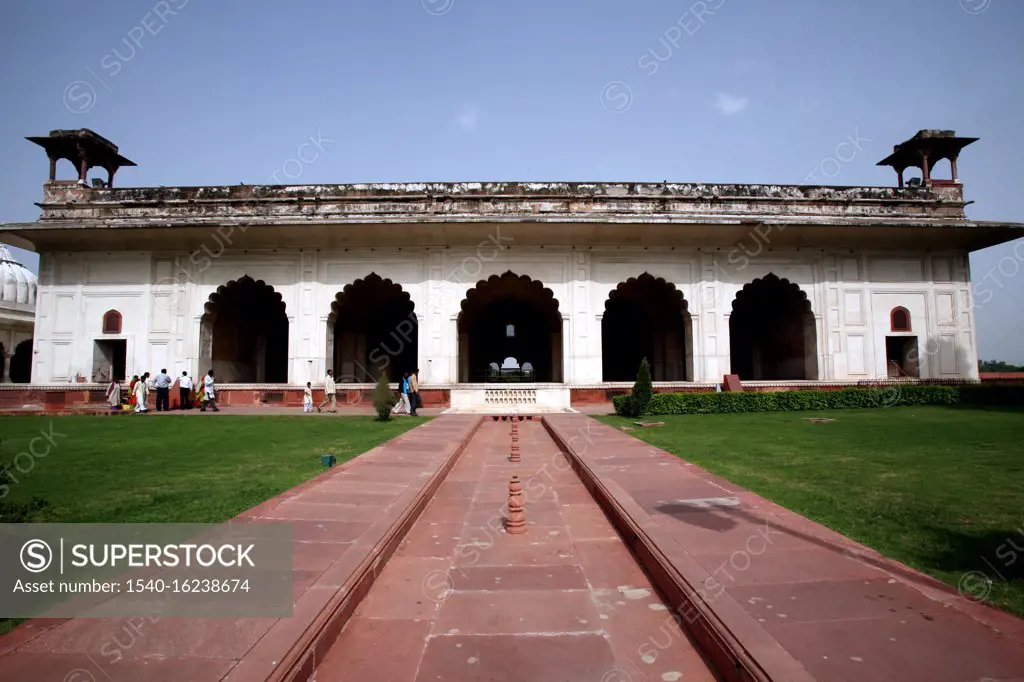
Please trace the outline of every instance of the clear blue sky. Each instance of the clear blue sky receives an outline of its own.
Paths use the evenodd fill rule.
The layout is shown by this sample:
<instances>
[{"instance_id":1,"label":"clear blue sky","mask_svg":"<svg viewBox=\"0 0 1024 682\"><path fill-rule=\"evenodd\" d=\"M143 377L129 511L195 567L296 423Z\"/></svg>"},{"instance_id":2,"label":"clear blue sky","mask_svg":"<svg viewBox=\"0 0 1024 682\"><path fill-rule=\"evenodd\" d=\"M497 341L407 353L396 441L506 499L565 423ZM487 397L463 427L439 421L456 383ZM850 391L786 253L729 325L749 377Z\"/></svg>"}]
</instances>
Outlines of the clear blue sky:
<instances>
[{"instance_id":1,"label":"clear blue sky","mask_svg":"<svg viewBox=\"0 0 1024 682\"><path fill-rule=\"evenodd\" d=\"M1024 222L1024 143L1022 74L1024 70L1024 3L1019 0L687 0L394 0L269 2L265 0L74 1L34 0L0 5L0 90L4 107L0 122L0 222L34 220L48 166L42 151L22 138L58 128L88 127L111 139L140 167L121 170L117 184L142 186L265 183L279 170L280 180L307 183L440 180L599 180L803 183L816 168L823 184L894 185L894 173L874 164L920 128L945 128L982 139L962 154L959 165L972 219ZM971 259L975 282L985 281L994 294L977 312L981 356L1024 363L1024 245L1018 243L977 252ZM325 150L309 165L281 167L318 130ZM844 163L829 162L840 142L859 134L861 151L840 150Z\"/></svg>"}]
</instances>

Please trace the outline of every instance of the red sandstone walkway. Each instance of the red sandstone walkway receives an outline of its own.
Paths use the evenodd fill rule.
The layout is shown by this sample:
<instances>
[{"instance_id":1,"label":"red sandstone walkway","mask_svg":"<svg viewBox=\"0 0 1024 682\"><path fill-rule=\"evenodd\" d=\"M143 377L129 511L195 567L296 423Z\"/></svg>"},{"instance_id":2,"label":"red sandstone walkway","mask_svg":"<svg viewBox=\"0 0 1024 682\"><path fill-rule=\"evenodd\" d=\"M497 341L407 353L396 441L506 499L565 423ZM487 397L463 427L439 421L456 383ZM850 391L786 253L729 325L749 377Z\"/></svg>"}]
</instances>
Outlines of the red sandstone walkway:
<instances>
[{"instance_id":1,"label":"red sandstone walkway","mask_svg":"<svg viewBox=\"0 0 1024 682\"><path fill-rule=\"evenodd\" d=\"M405 541L386 567L317 671L315 682L431 682L442 681L639 682L643 680L701 682L713 680L708 668L540 422L521 422L522 463L509 464L509 423L486 420ZM508 536L502 526L509 479L515 473L523 480L528 533Z\"/></svg>"},{"instance_id":2,"label":"red sandstone walkway","mask_svg":"<svg viewBox=\"0 0 1024 682\"><path fill-rule=\"evenodd\" d=\"M265 680L296 660L296 652L309 645L308 636L331 618L332 610L342 608L351 595L358 600L360 580L374 571L379 549L389 543L396 544L415 516L417 502L421 509L479 420L475 417L448 416L432 420L337 468L244 513L235 522L288 521L294 526L294 610L292 618L202 620L92 619L30 621L0 639L0 680L8 682L249 682Z\"/></svg>"},{"instance_id":3,"label":"red sandstone walkway","mask_svg":"<svg viewBox=\"0 0 1024 682\"><path fill-rule=\"evenodd\" d=\"M546 420L609 498L629 526L635 529L645 556L659 554L680 580L696 590L710 621L739 641L738 647L763 667L769 679L790 682L813 680L824 682L911 681L948 682L1024 680L1024 621L961 597L948 587L823 527L626 434L582 416L554 415Z\"/></svg>"}]
</instances>

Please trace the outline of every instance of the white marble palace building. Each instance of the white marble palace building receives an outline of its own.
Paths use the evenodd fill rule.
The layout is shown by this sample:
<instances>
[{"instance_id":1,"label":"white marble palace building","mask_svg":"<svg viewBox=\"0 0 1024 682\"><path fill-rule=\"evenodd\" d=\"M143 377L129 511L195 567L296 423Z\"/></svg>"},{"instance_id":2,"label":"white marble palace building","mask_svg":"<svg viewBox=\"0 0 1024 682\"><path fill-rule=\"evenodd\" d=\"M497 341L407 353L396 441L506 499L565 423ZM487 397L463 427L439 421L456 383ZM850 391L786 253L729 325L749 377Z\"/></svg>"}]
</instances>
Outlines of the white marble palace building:
<instances>
[{"instance_id":1,"label":"white marble palace building","mask_svg":"<svg viewBox=\"0 0 1024 682\"><path fill-rule=\"evenodd\" d=\"M26 383L30 382L33 332L37 291L37 278L32 272L11 255L7 247L0 243L0 364L0 383Z\"/></svg>"},{"instance_id":2,"label":"white marble palace building","mask_svg":"<svg viewBox=\"0 0 1024 682\"><path fill-rule=\"evenodd\" d=\"M650 358L656 387L711 387L733 373L748 383L854 383L900 377L941 380L978 378L969 252L1024 236L1021 224L968 221L956 163L961 150L976 140L945 131L921 131L878 164L897 171L898 187L602 183L460 183L114 188L114 173L132 165L111 142L85 129L27 138L45 148L51 163L38 221L0 226L0 239L41 254L31 377L33 385L96 383L145 371L202 374L212 367L227 390L289 393L333 370L347 389L367 391L383 370L393 379L418 367L430 402L458 405L506 401L554 406L600 399L632 382L642 357ZM77 180L56 180L58 161L74 163ZM106 168L108 178L85 183L92 167ZM906 168L919 168L921 177L903 182ZM949 178L931 177L940 161Z\"/></svg>"}]
</instances>

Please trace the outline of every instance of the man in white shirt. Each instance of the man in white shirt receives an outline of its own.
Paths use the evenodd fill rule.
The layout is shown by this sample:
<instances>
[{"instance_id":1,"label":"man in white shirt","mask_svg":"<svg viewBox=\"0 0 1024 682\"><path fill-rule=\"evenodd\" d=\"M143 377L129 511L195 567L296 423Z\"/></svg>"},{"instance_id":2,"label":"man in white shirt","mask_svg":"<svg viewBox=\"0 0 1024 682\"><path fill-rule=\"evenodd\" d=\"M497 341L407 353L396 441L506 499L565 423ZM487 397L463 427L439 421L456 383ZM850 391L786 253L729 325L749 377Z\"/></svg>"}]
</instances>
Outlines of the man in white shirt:
<instances>
[{"instance_id":1,"label":"man in white shirt","mask_svg":"<svg viewBox=\"0 0 1024 682\"><path fill-rule=\"evenodd\" d=\"M135 387L135 396L136 400L135 409L135 413L143 413L148 412L148 391L149 373L145 372L140 378Z\"/></svg>"},{"instance_id":2,"label":"man in white shirt","mask_svg":"<svg viewBox=\"0 0 1024 682\"><path fill-rule=\"evenodd\" d=\"M321 412L323 406L330 402L332 413L336 413L336 384L333 375L333 371L328 369L326 373L325 384L325 400L318 405L317 406L317 412Z\"/></svg>"},{"instance_id":3,"label":"man in white shirt","mask_svg":"<svg viewBox=\"0 0 1024 682\"><path fill-rule=\"evenodd\" d=\"M204 377L204 402L201 411L205 412L209 405L215 413L219 410L216 405L214 370L210 369L206 377Z\"/></svg>"},{"instance_id":4,"label":"man in white shirt","mask_svg":"<svg viewBox=\"0 0 1024 682\"><path fill-rule=\"evenodd\" d=\"M191 409L193 403L192 396L193 382L187 371L183 371L179 381L179 391L180 403L179 410Z\"/></svg>"}]
</instances>

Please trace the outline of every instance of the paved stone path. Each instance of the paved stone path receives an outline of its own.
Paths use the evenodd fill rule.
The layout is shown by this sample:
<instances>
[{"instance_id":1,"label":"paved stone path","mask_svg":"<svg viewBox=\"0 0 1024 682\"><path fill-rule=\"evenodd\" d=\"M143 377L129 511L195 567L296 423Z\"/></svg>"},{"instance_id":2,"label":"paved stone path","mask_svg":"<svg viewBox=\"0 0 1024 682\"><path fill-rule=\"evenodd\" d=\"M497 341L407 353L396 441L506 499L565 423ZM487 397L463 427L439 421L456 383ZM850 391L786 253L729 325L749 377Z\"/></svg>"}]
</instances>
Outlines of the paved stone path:
<instances>
[{"instance_id":1,"label":"paved stone path","mask_svg":"<svg viewBox=\"0 0 1024 682\"><path fill-rule=\"evenodd\" d=\"M965 599L947 586L642 441L583 416L558 416L547 420L620 507L690 585L699 592L719 622L777 680L813 679L823 682L908 681L947 682L1024 681L1024 622L990 607Z\"/></svg>"},{"instance_id":2,"label":"paved stone path","mask_svg":"<svg viewBox=\"0 0 1024 682\"><path fill-rule=\"evenodd\" d=\"M25 682L247 682L267 680L314 626L328 618L338 599L352 591L355 577L372 568L376 552L428 484L453 457L472 432L479 418L454 416L433 420L242 514L235 522L286 521L294 525L294 610L292 618L208 619L112 619L32 620L0 639L0 681Z\"/></svg>"},{"instance_id":3,"label":"paved stone path","mask_svg":"<svg viewBox=\"0 0 1024 682\"><path fill-rule=\"evenodd\" d=\"M317 670L316 682L363 680L368 682L505 681L582 682L711 681L714 677L598 506L539 421L520 421L522 463L508 463L510 423L486 420L473 440ZM502 525L512 474L523 480L527 534L507 536Z\"/></svg>"}]
</instances>

